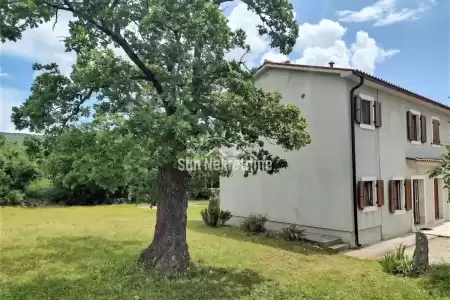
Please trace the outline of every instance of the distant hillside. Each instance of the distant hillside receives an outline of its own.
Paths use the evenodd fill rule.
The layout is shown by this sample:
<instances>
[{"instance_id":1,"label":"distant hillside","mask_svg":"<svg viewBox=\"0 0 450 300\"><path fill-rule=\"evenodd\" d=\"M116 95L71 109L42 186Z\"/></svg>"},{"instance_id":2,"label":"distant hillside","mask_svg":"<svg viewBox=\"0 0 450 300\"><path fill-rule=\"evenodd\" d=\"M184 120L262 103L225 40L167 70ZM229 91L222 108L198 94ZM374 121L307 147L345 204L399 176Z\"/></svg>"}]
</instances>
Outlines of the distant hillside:
<instances>
[{"instance_id":1,"label":"distant hillside","mask_svg":"<svg viewBox=\"0 0 450 300\"><path fill-rule=\"evenodd\" d=\"M5 136L7 141L19 141L19 142L23 140L26 136L30 136L33 134L16 133L8 133L0 132L0 135Z\"/></svg>"}]
</instances>

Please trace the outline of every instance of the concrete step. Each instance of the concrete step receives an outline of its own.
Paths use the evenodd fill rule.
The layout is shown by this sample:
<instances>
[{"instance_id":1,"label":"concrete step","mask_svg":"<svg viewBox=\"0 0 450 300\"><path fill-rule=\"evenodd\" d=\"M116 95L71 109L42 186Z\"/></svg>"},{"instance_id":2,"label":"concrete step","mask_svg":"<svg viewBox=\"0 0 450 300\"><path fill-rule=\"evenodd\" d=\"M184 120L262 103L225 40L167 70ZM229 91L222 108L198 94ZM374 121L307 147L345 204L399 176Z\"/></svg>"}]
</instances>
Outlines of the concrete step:
<instances>
[{"instance_id":1,"label":"concrete step","mask_svg":"<svg viewBox=\"0 0 450 300\"><path fill-rule=\"evenodd\" d=\"M311 243L316 244L322 247L329 247L334 245L341 244L341 239L339 238L328 236L310 233L305 233L304 237L302 238Z\"/></svg>"},{"instance_id":2,"label":"concrete step","mask_svg":"<svg viewBox=\"0 0 450 300\"><path fill-rule=\"evenodd\" d=\"M350 245L348 244L340 243L342 244L338 244L327 247L327 249L331 250L333 252L338 253L336 252L341 252L349 249L350 247Z\"/></svg>"}]
</instances>

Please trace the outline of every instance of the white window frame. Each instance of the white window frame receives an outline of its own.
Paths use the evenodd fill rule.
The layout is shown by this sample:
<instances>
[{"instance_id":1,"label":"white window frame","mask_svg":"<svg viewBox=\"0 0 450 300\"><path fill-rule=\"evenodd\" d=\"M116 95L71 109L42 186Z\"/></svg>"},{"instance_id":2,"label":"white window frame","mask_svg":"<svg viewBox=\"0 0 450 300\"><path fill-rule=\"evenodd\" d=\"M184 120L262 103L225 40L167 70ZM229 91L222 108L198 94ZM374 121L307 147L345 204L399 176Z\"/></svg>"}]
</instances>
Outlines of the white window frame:
<instances>
[{"instance_id":1,"label":"white window frame","mask_svg":"<svg viewBox=\"0 0 450 300\"><path fill-rule=\"evenodd\" d=\"M417 116L417 120L418 120L416 124L417 135L417 139L419 140L413 140L409 142L414 145L422 145L421 138L421 127L420 120L421 112L413 109L410 109L409 112L413 115Z\"/></svg>"},{"instance_id":2,"label":"white window frame","mask_svg":"<svg viewBox=\"0 0 450 300\"><path fill-rule=\"evenodd\" d=\"M374 108L375 98L369 95L364 94L360 93L358 96L363 100L371 102L370 103L370 108L371 120L371 124L365 124L361 122L359 125L360 125L360 128L370 130L374 130L376 129L375 124L375 115ZM361 102L361 106L362 108L362 104Z\"/></svg>"},{"instance_id":3,"label":"white window frame","mask_svg":"<svg viewBox=\"0 0 450 300\"><path fill-rule=\"evenodd\" d=\"M434 133L433 120L435 120L439 121L440 124L440 119L438 117L432 116L431 119L431 130L432 128L431 133L432 133L431 138L431 143L432 147L439 148L443 146L439 144L435 144L433 143ZM440 138L440 128L439 130L439 140Z\"/></svg>"},{"instance_id":4,"label":"white window frame","mask_svg":"<svg viewBox=\"0 0 450 300\"><path fill-rule=\"evenodd\" d=\"M400 210L396 209L394 213L394 215L401 215L406 213L405 206L405 177L401 176L395 176L391 179L395 181L400 181L400 187L401 201ZM390 194L389 196L391 196Z\"/></svg>"},{"instance_id":5,"label":"white window frame","mask_svg":"<svg viewBox=\"0 0 450 300\"><path fill-rule=\"evenodd\" d=\"M377 177L362 177L361 176L360 181L365 182L372 182L372 189L373 201L373 205L371 206L365 206L363 212L372 212L377 210L378 209L377 202L377 190L376 186L377 182Z\"/></svg>"}]
</instances>

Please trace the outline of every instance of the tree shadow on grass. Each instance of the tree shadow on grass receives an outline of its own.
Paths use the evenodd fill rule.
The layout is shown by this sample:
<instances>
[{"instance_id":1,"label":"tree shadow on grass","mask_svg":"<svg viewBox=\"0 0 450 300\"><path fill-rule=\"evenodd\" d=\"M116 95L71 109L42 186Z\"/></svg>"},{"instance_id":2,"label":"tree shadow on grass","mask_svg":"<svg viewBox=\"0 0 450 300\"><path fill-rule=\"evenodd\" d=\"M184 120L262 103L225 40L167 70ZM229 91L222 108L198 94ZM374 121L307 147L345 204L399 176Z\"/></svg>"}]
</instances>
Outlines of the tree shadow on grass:
<instances>
[{"instance_id":1,"label":"tree shadow on grass","mask_svg":"<svg viewBox=\"0 0 450 300\"><path fill-rule=\"evenodd\" d=\"M282 239L271 238L264 235L249 235L241 231L239 228L228 226L217 228L206 226L202 221L194 220L188 220L188 229L196 231L200 233L218 236L219 237L230 238L242 242L248 242L272 247L303 254L303 255L320 254L334 254L331 252L305 242L297 241L286 241Z\"/></svg>"},{"instance_id":2,"label":"tree shadow on grass","mask_svg":"<svg viewBox=\"0 0 450 300\"><path fill-rule=\"evenodd\" d=\"M427 279L425 282L425 287L431 292L440 296L446 297L450 297L450 264L441 264L432 266Z\"/></svg>"},{"instance_id":3,"label":"tree shadow on grass","mask_svg":"<svg viewBox=\"0 0 450 300\"><path fill-rule=\"evenodd\" d=\"M6 279L2 282L4 287L0 292L0 299L18 299L22 300L33 299L129 299L135 300L148 299L209 299L213 300L238 298L250 294L256 286L267 281L256 272L246 269L218 268L204 265L194 266L183 276L176 278L168 279L151 271L141 269L136 263L138 253L144 246L140 240L119 240L115 241L93 236L81 237L66 236L54 238L42 238L36 247L11 253L13 249L4 249L9 254L1 256L1 267Z\"/></svg>"}]
</instances>

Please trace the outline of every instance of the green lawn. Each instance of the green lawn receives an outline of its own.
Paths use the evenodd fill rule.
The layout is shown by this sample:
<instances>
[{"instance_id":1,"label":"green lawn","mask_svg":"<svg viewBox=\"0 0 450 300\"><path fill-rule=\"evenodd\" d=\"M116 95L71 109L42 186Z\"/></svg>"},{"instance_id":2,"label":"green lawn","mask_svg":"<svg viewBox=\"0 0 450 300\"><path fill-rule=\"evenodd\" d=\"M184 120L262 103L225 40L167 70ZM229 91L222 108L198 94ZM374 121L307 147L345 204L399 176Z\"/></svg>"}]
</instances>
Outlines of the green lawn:
<instances>
[{"instance_id":1,"label":"green lawn","mask_svg":"<svg viewBox=\"0 0 450 300\"><path fill-rule=\"evenodd\" d=\"M1 284L0 299L56 299L108 299L154 300L177 299L253 299L257 300L268 299L403 299L450 299L449 285L438 278L450 278L445 273L439 277L414 279L402 278L384 274L377 262L359 260L340 255L320 253L295 244L258 237L248 237L235 228L208 229L199 221L201 206L189 207L188 237L192 259L196 266L185 277L169 280L147 271L140 270L135 264L139 251L149 243L155 223L155 210L139 209L132 205L117 206L27 209L23 208L1 208Z\"/></svg>"}]
</instances>

